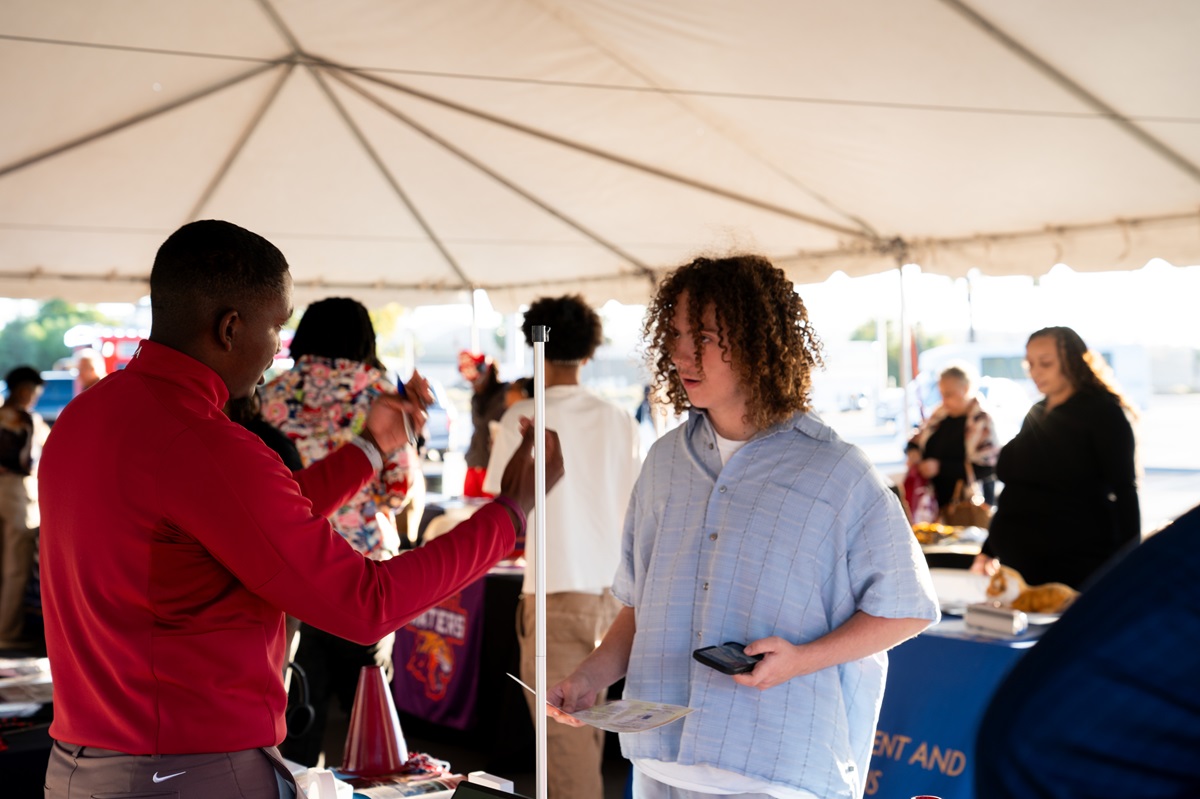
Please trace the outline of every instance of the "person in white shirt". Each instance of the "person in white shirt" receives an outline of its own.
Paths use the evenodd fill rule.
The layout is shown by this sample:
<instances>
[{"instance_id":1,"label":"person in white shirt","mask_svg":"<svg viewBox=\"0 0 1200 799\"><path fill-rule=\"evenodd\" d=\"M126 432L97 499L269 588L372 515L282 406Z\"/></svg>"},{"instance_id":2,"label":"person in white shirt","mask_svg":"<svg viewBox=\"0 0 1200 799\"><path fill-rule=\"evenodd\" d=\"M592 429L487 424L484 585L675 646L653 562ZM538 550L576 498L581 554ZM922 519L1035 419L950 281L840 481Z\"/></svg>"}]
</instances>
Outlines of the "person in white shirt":
<instances>
[{"instance_id":1,"label":"person in white shirt","mask_svg":"<svg viewBox=\"0 0 1200 799\"><path fill-rule=\"evenodd\" d=\"M524 315L523 332L531 345L533 326L549 327L545 351L545 423L560 433L566 475L546 498L546 667L548 684L553 685L571 673L603 637L621 607L609 591L619 563L624 514L640 468L640 439L636 422L628 411L595 395L580 384L580 371L602 341L602 325L596 312L578 296L537 299ZM554 724L547 730L548 794L551 799L601 799L603 792L601 769L604 741L603 732L593 727L577 728ZM517 624L521 653L521 678L532 686L535 679L533 532L526 539L527 564ZM493 444L484 491L495 491L504 464L520 442L519 419L534 415L534 399L514 403L502 418ZM531 714L542 712L528 696Z\"/></svg>"}]
</instances>

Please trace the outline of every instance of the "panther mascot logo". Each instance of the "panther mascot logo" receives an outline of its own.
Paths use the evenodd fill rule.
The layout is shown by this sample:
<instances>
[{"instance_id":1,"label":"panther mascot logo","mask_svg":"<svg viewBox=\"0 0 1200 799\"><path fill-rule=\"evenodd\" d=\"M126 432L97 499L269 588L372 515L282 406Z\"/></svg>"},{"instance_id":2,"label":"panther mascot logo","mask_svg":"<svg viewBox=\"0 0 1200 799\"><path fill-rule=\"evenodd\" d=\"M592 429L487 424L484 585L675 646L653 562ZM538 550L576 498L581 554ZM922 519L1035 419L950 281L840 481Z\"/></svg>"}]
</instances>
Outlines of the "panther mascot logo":
<instances>
[{"instance_id":1,"label":"panther mascot logo","mask_svg":"<svg viewBox=\"0 0 1200 799\"><path fill-rule=\"evenodd\" d=\"M407 670L420 682L425 686L425 695L432 700L440 700L445 696L454 672L454 659L452 649L443 636L429 630L419 630L417 634L416 646L406 665Z\"/></svg>"}]
</instances>

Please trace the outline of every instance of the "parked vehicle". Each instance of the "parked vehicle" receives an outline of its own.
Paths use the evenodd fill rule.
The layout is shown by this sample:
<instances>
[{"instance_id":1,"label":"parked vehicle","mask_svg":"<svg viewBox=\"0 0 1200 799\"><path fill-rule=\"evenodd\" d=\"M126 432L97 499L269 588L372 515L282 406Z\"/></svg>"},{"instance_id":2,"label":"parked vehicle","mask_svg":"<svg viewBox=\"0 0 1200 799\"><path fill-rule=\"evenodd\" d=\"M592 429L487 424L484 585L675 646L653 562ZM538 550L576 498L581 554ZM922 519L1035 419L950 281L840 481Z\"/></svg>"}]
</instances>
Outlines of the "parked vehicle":
<instances>
[{"instance_id":1,"label":"parked vehicle","mask_svg":"<svg viewBox=\"0 0 1200 799\"><path fill-rule=\"evenodd\" d=\"M981 378L1006 378L1022 385L1036 398L1036 389L1025 370L1025 341L1008 344L972 343L933 347L919 354L919 379L925 375L936 384L936 376L945 366L955 362L967 364ZM1124 394L1141 409L1147 407L1152 391L1149 356L1142 345L1088 340L1090 348L1103 357Z\"/></svg>"},{"instance_id":2,"label":"parked vehicle","mask_svg":"<svg viewBox=\"0 0 1200 799\"><path fill-rule=\"evenodd\" d=\"M425 454L430 460L441 461L446 452L454 448L452 442L456 439L452 436L457 420L457 413L450 401L443 385L435 380L429 380L430 389L434 397L434 402L426 408L427 420L422 432Z\"/></svg>"},{"instance_id":3,"label":"parked vehicle","mask_svg":"<svg viewBox=\"0 0 1200 799\"><path fill-rule=\"evenodd\" d=\"M52 425L64 407L74 398L75 382L75 375L69 371L45 371L40 374L44 381L43 392L34 408L34 412L38 413L47 423Z\"/></svg>"}]
</instances>

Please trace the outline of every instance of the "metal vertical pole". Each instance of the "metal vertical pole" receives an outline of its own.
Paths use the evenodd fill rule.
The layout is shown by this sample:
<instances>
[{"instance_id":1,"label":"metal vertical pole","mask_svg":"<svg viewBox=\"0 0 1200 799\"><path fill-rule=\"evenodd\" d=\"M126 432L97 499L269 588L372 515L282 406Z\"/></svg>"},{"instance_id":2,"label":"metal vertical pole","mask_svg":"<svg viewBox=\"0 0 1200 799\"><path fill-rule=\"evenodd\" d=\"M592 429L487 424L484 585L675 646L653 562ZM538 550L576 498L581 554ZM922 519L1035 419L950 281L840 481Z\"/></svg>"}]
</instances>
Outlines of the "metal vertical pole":
<instances>
[{"instance_id":1,"label":"metal vertical pole","mask_svg":"<svg viewBox=\"0 0 1200 799\"><path fill-rule=\"evenodd\" d=\"M547 773L547 728L548 718L545 711L547 691L546 652L546 558L545 541L546 537L545 508L546 485L545 420L545 343L548 339L549 328L545 326L531 326L534 359L535 493L533 536L535 591L535 656L536 678L535 686L536 750L536 787L535 796L539 799L547 799L548 792Z\"/></svg>"},{"instance_id":2,"label":"metal vertical pole","mask_svg":"<svg viewBox=\"0 0 1200 799\"><path fill-rule=\"evenodd\" d=\"M482 352L481 347L479 325L479 289L471 289L471 309L470 342L470 350L473 354Z\"/></svg>"},{"instance_id":3,"label":"metal vertical pole","mask_svg":"<svg viewBox=\"0 0 1200 799\"><path fill-rule=\"evenodd\" d=\"M966 284L966 294L969 326L968 329L968 342L972 343L976 343L976 332L974 324L974 319L972 295L972 279L969 271L965 278Z\"/></svg>"},{"instance_id":4,"label":"metal vertical pole","mask_svg":"<svg viewBox=\"0 0 1200 799\"><path fill-rule=\"evenodd\" d=\"M907 441L912 433L911 429L912 423L909 406L908 385L912 377L911 362L911 332L908 327L905 288L904 273L904 257L897 257L897 273L899 277L899 297L900 301L899 326L900 354L898 368L898 378L901 389L902 403L900 441Z\"/></svg>"}]
</instances>

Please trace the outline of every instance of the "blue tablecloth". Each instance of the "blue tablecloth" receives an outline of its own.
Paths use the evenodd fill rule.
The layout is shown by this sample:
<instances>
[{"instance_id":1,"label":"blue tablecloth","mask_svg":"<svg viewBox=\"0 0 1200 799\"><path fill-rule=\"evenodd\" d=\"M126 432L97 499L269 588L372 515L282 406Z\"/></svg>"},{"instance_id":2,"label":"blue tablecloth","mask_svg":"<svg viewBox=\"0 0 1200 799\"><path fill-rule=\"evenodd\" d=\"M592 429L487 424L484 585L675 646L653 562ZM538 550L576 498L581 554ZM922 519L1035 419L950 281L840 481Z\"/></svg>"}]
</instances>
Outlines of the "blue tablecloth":
<instances>
[{"instance_id":1,"label":"blue tablecloth","mask_svg":"<svg viewBox=\"0 0 1200 799\"><path fill-rule=\"evenodd\" d=\"M1011 641L968 634L960 619L949 618L890 652L888 678L865 792L866 796L905 797L927 794L947 799L972 799L974 741L980 720L998 684L1037 637L1036 631Z\"/></svg>"}]
</instances>

